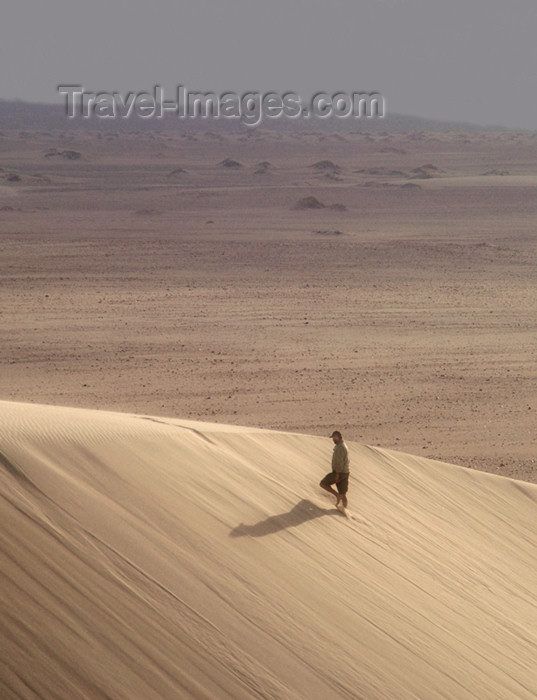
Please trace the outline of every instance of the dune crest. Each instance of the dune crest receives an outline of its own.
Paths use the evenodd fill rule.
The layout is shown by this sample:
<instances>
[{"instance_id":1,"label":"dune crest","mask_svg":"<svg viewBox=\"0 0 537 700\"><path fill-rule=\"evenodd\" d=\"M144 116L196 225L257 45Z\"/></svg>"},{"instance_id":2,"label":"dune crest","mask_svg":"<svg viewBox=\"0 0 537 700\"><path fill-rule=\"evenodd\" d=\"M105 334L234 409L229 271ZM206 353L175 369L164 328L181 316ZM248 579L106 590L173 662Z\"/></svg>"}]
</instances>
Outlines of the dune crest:
<instances>
[{"instance_id":1,"label":"dune crest","mask_svg":"<svg viewBox=\"0 0 537 700\"><path fill-rule=\"evenodd\" d=\"M536 696L537 615L536 604L537 486L387 450L349 443L351 462L350 520L344 520L316 485L329 466L331 444L327 438L183 420L0 401L0 455L2 566L0 689L1 697L226 698L391 698L532 698Z\"/></svg>"}]
</instances>

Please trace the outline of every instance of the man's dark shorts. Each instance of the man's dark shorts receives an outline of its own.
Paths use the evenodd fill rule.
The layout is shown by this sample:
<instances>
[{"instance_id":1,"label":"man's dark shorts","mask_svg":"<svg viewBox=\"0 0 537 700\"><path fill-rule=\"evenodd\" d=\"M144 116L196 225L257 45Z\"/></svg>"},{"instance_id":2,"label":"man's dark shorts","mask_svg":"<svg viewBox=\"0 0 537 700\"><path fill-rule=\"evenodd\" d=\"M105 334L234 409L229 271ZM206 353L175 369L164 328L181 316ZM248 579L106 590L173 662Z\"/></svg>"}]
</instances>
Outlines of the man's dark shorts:
<instances>
[{"instance_id":1,"label":"man's dark shorts","mask_svg":"<svg viewBox=\"0 0 537 700\"><path fill-rule=\"evenodd\" d=\"M339 494L344 494L348 492L349 473L342 473L338 474L335 472L330 472L321 480L320 485L323 487L331 486L335 483ZM339 480L337 483L335 482L339 475Z\"/></svg>"}]
</instances>

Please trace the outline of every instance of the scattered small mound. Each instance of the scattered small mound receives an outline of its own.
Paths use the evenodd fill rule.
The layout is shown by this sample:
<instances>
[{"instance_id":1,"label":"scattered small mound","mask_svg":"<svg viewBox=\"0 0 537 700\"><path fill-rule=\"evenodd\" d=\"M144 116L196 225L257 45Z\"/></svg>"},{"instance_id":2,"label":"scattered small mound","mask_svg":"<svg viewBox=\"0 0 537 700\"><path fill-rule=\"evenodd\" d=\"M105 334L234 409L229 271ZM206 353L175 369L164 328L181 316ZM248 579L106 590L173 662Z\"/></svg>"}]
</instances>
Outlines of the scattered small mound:
<instances>
[{"instance_id":1,"label":"scattered small mound","mask_svg":"<svg viewBox=\"0 0 537 700\"><path fill-rule=\"evenodd\" d=\"M334 203L328 207L329 209L342 212L347 211L347 207L343 204L339 203Z\"/></svg>"},{"instance_id":2,"label":"scattered small mound","mask_svg":"<svg viewBox=\"0 0 537 700\"><path fill-rule=\"evenodd\" d=\"M231 168L241 168L244 166L239 162L230 158L226 158L218 164L222 166L222 167Z\"/></svg>"},{"instance_id":3,"label":"scattered small mound","mask_svg":"<svg viewBox=\"0 0 537 700\"><path fill-rule=\"evenodd\" d=\"M268 174L269 170L272 166L270 162L268 161L262 161L257 164L257 168L254 172L255 175L263 175Z\"/></svg>"},{"instance_id":4,"label":"scattered small mound","mask_svg":"<svg viewBox=\"0 0 537 700\"><path fill-rule=\"evenodd\" d=\"M429 163L413 169L411 172L413 178L420 179L429 179L433 177L437 174L441 172L439 168Z\"/></svg>"},{"instance_id":5,"label":"scattered small mound","mask_svg":"<svg viewBox=\"0 0 537 700\"><path fill-rule=\"evenodd\" d=\"M44 157L47 158L56 157L60 157L69 160L79 160L82 158L82 154L80 152L73 150L68 150L70 149L60 151L55 148L53 148L45 153Z\"/></svg>"},{"instance_id":6,"label":"scattered small mound","mask_svg":"<svg viewBox=\"0 0 537 700\"><path fill-rule=\"evenodd\" d=\"M136 216L153 216L158 214L158 213L155 209L147 207L148 208L143 208L135 211Z\"/></svg>"},{"instance_id":7,"label":"scattered small mound","mask_svg":"<svg viewBox=\"0 0 537 700\"><path fill-rule=\"evenodd\" d=\"M338 175L337 172L325 171L322 176L325 179L338 182L342 182L343 178Z\"/></svg>"},{"instance_id":8,"label":"scattered small mound","mask_svg":"<svg viewBox=\"0 0 537 700\"><path fill-rule=\"evenodd\" d=\"M180 167L173 169L169 174L168 172L168 177L173 177L178 176L183 174L187 174L188 171Z\"/></svg>"},{"instance_id":9,"label":"scattered small mound","mask_svg":"<svg viewBox=\"0 0 537 700\"><path fill-rule=\"evenodd\" d=\"M50 183L50 178L41 174L22 175L16 172L9 172L5 174L0 174L0 179L7 183L14 184L26 184L33 185L46 184Z\"/></svg>"},{"instance_id":10,"label":"scattered small mound","mask_svg":"<svg viewBox=\"0 0 537 700\"><path fill-rule=\"evenodd\" d=\"M50 184L51 181L49 177L40 173L35 173L30 176L33 178L44 184Z\"/></svg>"},{"instance_id":11,"label":"scattered small mound","mask_svg":"<svg viewBox=\"0 0 537 700\"><path fill-rule=\"evenodd\" d=\"M316 197L312 196L308 196L298 200L293 207L294 210L303 210L320 209L325 208L325 205L319 201Z\"/></svg>"},{"instance_id":12,"label":"scattered small mound","mask_svg":"<svg viewBox=\"0 0 537 700\"><path fill-rule=\"evenodd\" d=\"M340 166L339 166L330 160L321 160L311 165L310 167L315 169L319 171L330 171L338 174L341 170Z\"/></svg>"},{"instance_id":13,"label":"scattered small mound","mask_svg":"<svg viewBox=\"0 0 537 700\"><path fill-rule=\"evenodd\" d=\"M406 150L402 149L403 148L391 147L382 147L384 148L380 148L380 152L383 153L389 153L402 154L402 155L406 154Z\"/></svg>"}]
</instances>

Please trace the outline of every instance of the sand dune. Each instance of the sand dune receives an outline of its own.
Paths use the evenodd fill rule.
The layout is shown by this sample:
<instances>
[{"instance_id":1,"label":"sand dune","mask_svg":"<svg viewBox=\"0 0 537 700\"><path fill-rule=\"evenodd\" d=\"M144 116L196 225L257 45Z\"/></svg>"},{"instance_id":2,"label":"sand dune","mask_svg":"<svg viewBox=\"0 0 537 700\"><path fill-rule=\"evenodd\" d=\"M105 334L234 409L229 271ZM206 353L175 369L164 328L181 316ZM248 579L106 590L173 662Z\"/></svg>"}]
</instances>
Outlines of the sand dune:
<instances>
[{"instance_id":1,"label":"sand dune","mask_svg":"<svg viewBox=\"0 0 537 700\"><path fill-rule=\"evenodd\" d=\"M537 621L536 594L537 486L398 453L349 442L353 470L350 520L340 515L316 485L329 464L331 445L328 438L188 421L0 401L2 563L0 696L12 698L281 698L390 698L534 698L537 693Z\"/></svg>"}]
</instances>

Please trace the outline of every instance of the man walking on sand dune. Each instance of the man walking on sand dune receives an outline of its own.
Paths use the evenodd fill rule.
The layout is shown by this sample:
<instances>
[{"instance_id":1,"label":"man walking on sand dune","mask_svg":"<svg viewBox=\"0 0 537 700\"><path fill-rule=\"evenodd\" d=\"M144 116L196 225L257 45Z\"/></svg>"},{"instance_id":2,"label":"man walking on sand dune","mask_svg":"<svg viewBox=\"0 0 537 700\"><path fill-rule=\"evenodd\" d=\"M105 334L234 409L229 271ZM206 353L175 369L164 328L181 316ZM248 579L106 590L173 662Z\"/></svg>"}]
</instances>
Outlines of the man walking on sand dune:
<instances>
[{"instance_id":1,"label":"man walking on sand dune","mask_svg":"<svg viewBox=\"0 0 537 700\"><path fill-rule=\"evenodd\" d=\"M334 448L332 458L332 471L323 478L320 483L320 487L332 494L336 497L336 507L341 507L346 508L348 503L346 494L348 490L349 472L350 474L348 451L343 439L341 432L335 430L330 437L331 437L334 443ZM337 488L337 492L331 487L334 483Z\"/></svg>"}]
</instances>

